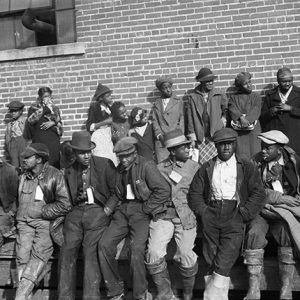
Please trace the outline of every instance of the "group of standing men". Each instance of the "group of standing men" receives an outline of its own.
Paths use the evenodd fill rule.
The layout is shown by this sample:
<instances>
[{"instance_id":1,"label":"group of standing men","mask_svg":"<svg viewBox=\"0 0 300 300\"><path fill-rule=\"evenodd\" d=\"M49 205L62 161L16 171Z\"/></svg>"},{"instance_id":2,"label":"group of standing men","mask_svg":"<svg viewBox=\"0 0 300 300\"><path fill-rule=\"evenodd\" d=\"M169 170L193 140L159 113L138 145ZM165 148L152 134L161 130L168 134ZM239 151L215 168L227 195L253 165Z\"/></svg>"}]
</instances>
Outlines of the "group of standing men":
<instances>
[{"instance_id":1,"label":"group of standing men","mask_svg":"<svg viewBox=\"0 0 300 300\"><path fill-rule=\"evenodd\" d=\"M29 298L35 285L43 278L45 266L53 251L52 238L60 243L58 300L74 300L76 292L76 262L79 250L82 245L84 263L83 296L85 300L100 299L100 282L102 273L109 298L115 300L123 299L125 292L123 280L119 274L116 257L118 244L127 236L130 241L130 268L133 284L133 299L153 299L148 291L147 270L152 277L157 289L156 300L177 300L172 290L165 257L168 243L174 236L177 247L174 259L178 264L183 284L183 300L193 299L193 289L198 268L197 255L193 250L198 223L203 233L203 255L207 264L206 268L204 300L227 300L231 269L240 254L244 238L244 255L249 274L249 290L244 300L260 300L260 281L266 237L269 227L278 244L279 267L282 282L280 299L292 299L292 278L295 264L294 251L294 234L287 226L290 220L282 210L295 213L292 209L299 206L299 159L294 150L287 146L289 142L288 133L283 134L285 122L280 131L275 127L257 136L262 142L262 150L251 161L236 154L238 133L231 128L225 128L226 122L221 105L217 121L208 109L214 105L210 92L219 95L208 89L205 110L201 112L200 122L194 121L194 131L189 141L179 127L163 135L163 143L170 155L157 165L137 154L137 140L132 137L124 137L115 144L114 150L119 160L117 169L109 159L93 156L92 151L96 146L91 140L91 135L86 131L74 132L68 145L74 150L75 162L65 169L63 174L48 164L49 151L45 145L38 143L30 144L23 153L23 165L24 171L19 180L17 218L17 261L19 281L15 300L25 300ZM267 100L271 117L285 120L288 114L296 120L298 108L287 100L292 91L277 90L279 99L274 106ZM218 154L201 165L189 158L189 146L198 141L207 152L213 143ZM4 206L5 193L17 197L12 190L1 193L3 212L9 214L17 209L8 201ZM199 116L199 109L192 95L188 112ZM210 85L214 78L210 72L203 84ZM64 218L63 239L59 235L59 224ZM284 105L278 104L285 97ZM223 103L220 96L218 104Z\"/></svg>"}]
</instances>

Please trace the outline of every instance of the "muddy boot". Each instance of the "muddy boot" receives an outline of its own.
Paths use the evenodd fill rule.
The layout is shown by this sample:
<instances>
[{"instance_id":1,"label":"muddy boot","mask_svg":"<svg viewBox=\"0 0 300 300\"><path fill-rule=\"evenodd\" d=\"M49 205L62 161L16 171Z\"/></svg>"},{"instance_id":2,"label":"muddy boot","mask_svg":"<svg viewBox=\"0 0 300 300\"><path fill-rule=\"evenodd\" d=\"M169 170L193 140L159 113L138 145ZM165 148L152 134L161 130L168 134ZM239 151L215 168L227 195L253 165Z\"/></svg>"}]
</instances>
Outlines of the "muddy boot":
<instances>
[{"instance_id":1,"label":"muddy boot","mask_svg":"<svg viewBox=\"0 0 300 300\"><path fill-rule=\"evenodd\" d=\"M181 275L182 275L183 291L183 300L192 300L193 296L193 290L195 282L195 278L198 271L198 264L196 261L196 263L194 266L189 268L179 267Z\"/></svg>"},{"instance_id":2,"label":"muddy boot","mask_svg":"<svg viewBox=\"0 0 300 300\"><path fill-rule=\"evenodd\" d=\"M280 277L281 281L280 300L291 300L293 299L292 294L292 289L293 277L295 269L295 262L292 248L290 247L278 247L279 272Z\"/></svg>"},{"instance_id":3,"label":"muddy boot","mask_svg":"<svg viewBox=\"0 0 300 300\"><path fill-rule=\"evenodd\" d=\"M244 262L247 266L247 270L249 275L249 286L248 291L246 297L244 297L244 300L257 300L261 299L260 286L260 282L263 262L264 250L262 249L255 249L253 250L245 250L244 255Z\"/></svg>"},{"instance_id":4,"label":"muddy boot","mask_svg":"<svg viewBox=\"0 0 300 300\"><path fill-rule=\"evenodd\" d=\"M167 264L164 258L152 264L146 262L146 266L148 270L150 275L151 275L157 289L157 294L154 300L177 300L179 299L175 297L171 288L171 283L167 267Z\"/></svg>"},{"instance_id":5,"label":"muddy boot","mask_svg":"<svg viewBox=\"0 0 300 300\"><path fill-rule=\"evenodd\" d=\"M229 277L226 277L214 272L211 276L210 280L209 280L204 292L204 296L203 300L228 300L228 293L229 289L230 279Z\"/></svg>"}]
</instances>

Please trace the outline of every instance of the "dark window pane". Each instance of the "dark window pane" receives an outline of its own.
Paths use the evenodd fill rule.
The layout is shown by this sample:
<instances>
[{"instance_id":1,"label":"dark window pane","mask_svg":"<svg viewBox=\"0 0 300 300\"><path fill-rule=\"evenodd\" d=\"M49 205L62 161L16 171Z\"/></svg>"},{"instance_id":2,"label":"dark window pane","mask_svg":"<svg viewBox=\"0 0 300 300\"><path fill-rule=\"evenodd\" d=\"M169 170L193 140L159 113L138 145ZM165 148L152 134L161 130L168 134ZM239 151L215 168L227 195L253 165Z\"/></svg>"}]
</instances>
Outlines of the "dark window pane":
<instances>
[{"instance_id":1,"label":"dark window pane","mask_svg":"<svg viewBox=\"0 0 300 300\"><path fill-rule=\"evenodd\" d=\"M21 21L21 16L17 16L15 20L15 24L16 40L16 48L22 49L36 46L36 43L35 32L27 29L24 27Z\"/></svg>"},{"instance_id":2,"label":"dark window pane","mask_svg":"<svg viewBox=\"0 0 300 300\"><path fill-rule=\"evenodd\" d=\"M74 10L64 10L62 11L56 11L56 17L57 37L57 43L59 44L66 43L70 43L75 41L75 21Z\"/></svg>"},{"instance_id":3,"label":"dark window pane","mask_svg":"<svg viewBox=\"0 0 300 300\"><path fill-rule=\"evenodd\" d=\"M33 8L39 8L52 7L52 0L10 0L11 2L11 11L24 10L22 9Z\"/></svg>"},{"instance_id":4,"label":"dark window pane","mask_svg":"<svg viewBox=\"0 0 300 300\"><path fill-rule=\"evenodd\" d=\"M74 8L74 0L55 0L56 4L55 5L55 9L58 10Z\"/></svg>"},{"instance_id":5,"label":"dark window pane","mask_svg":"<svg viewBox=\"0 0 300 300\"><path fill-rule=\"evenodd\" d=\"M53 7L52 2L54 1L52 0L31 0L31 3L30 8L38 8L49 7Z\"/></svg>"},{"instance_id":6,"label":"dark window pane","mask_svg":"<svg viewBox=\"0 0 300 300\"><path fill-rule=\"evenodd\" d=\"M11 49L15 48L15 44L14 25L14 18L1 18L0 21L0 28L3 30L0 30L0 50L4 50Z\"/></svg>"}]
</instances>

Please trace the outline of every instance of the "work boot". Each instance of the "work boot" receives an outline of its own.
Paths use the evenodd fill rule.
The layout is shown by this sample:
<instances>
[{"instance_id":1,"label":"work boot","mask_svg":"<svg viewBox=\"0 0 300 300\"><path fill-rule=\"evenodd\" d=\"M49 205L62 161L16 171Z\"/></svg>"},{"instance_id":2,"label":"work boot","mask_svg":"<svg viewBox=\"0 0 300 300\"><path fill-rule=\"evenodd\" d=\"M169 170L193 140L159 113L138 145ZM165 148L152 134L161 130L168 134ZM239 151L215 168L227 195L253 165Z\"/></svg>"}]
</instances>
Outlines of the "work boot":
<instances>
[{"instance_id":1,"label":"work boot","mask_svg":"<svg viewBox=\"0 0 300 300\"><path fill-rule=\"evenodd\" d=\"M146 264L146 265L150 275L151 275L157 289L157 294L154 300L177 300L179 299L175 297L171 288L171 283L168 270L167 268L167 264L164 258L153 264L147 263Z\"/></svg>"},{"instance_id":2,"label":"work boot","mask_svg":"<svg viewBox=\"0 0 300 300\"><path fill-rule=\"evenodd\" d=\"M245 250L244 255L244 262L247 266L247 270L249 275L249 286L248 291L246 297L244 297L244 300L257 300L261 299L260 286L260 284L262 268L263 261L264 251L263 249L255 249L251 250Z\"/></svg>"},{"instance_id":3,"label":"work boot","mask_svg":"<svg viewBox=\"0 0 300 300\"><path fill-rule=\"evenodd\" d=\"M292 291L293 277L295 269L295 262L292 248L290 247L278 247L279 272L281 281L280 300L291 300L293 299L292 295Z\"/></svg>"},{"instance_id":4,"label":"work boot","mask_svg":"<svg viewBox=\"0 0 300 300\"><path fill-rule=\"evenodd\" d=\"M219 274L214 272L211 276L211 277L205 289L204 294L203 300L228 300L228 295L230 280L230 278Z\"/></svg>"},{"instance_id":5,"label":"work boot","mask_svg":"<svg viewBox=\"0 0 300 300\"><path fill-rule=\"evenodd\" d=\"M181 275L182 275L183 291L183 300L191 300L193 297L193 290L195 282L195 278L198 271L198 264L196 261L196 264L194 266L187 268L181 266L179 267Z\"/></svg>"},{"instance_id":6,"label":"work boot","mask_svg":"<svg viewBox=\"0 0 300 300\"><path fill-rule=\"evenodd\" d=\"M34 287L34 283L31 281L25 278L22 278L21 281L20 281L17 289L16 292L15 300L29 300Z\"/></svg>"}]
</instances>

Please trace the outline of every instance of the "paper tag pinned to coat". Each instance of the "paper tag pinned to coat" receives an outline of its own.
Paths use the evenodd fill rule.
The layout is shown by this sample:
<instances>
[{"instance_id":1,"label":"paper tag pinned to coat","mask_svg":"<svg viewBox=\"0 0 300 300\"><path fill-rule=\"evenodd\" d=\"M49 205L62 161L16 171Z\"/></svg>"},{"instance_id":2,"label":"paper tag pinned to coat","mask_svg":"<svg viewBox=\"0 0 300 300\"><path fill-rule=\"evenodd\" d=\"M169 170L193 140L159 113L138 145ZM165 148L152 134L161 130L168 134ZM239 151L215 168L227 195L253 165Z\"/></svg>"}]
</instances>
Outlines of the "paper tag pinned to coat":
<instances>
[{"instance_id":1,"label":"paper tag pinned to coat","mask_svg":"<svg viewBox=\"0 0 300 300\"><path fill-rule=\"evenodd\" d=\"M277 191L283 194L284 193L283 188L280 181L278 180L276 180L272 182L272 184L273 190Z\"/></svg>"},{"instance_id":2,"label":"paper tag pinned to coat","mask_svg":"<svg viewBox=\"0 0 300 300\"><path fill-rule=\"evenodd\" d=\"M182 178L182 176L178 173L174 171L173 171L169 174L169 178L173 180L175 183L179 183Z\"/></svg>"},{"instance_id":3,"label":"paper tag pinned to coat","mask_svg":"<svg viewBox=\"0 0 300 300\"><path fill-rule=\"evenodd\" d=\"M44 197L43 191L42 190L40 186L38 185L36 188L35 197L35 201L42 201Z\"/></svg>"},{"instance_id":4,"label":"paper tag pinned to coat","mask_svg":"<svg viewBox=\"0 0 300 300\"><path fill-rule=\"evenodd\" d=\"M88 204L92 204L96 203L94 201L93 191L91 187L88 187L86 191L88 199Z\"/></svg>"},{"instance_id":5,"label":"paper tag pinned to coat","mask_svg":"<svg viewBox=\"0 0 300 300\"><path fill-rule=\"evenodd\" d=\"M199 160L199 149L194 148L190 148L189 151L189 155L191 159L192 160L196 162L200 161Z\"/></svg>"},{"instance_id":6,"label":"paper tag pinned to coat","mask_svg":"<svg viewBox=\"0 0 300 300\"><path fill-rule=\"evenodd\" d=\"M131 184L127 184L126 189L126 199L131 200L135 199L135 198L132 188Z\"/></svg>"}]
</instances>

